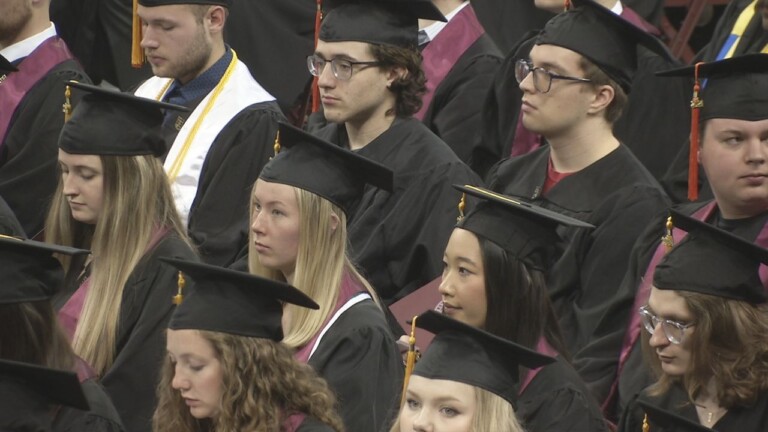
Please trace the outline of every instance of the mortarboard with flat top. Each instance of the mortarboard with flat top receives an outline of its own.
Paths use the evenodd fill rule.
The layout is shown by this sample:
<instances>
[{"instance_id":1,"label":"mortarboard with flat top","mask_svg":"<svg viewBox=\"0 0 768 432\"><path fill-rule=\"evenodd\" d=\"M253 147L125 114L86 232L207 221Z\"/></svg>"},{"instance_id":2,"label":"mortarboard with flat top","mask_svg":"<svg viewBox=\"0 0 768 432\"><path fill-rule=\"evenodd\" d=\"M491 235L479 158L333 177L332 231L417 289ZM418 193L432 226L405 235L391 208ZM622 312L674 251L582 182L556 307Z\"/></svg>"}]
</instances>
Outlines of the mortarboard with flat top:
<instances>
[{"instance_id":1,"label":"mortarboard with flat top","mask_svg":"<svg viewBox=\"0 0 768 432\"><path fill-rule=\"evenodd\" d=\"M638 399L638 405L643 409L646 414L649 428L648 432L655 432L659 428L666 432L713 432L713 430L693 421L671 412Z\"/></svg>"},{"instance_id":2,"label":"mortarboard with flat top","mask_svg":"<svg viewBox=\"0 0 768 432\"><path fill-rule=\"evenodd\" d=\"M0 235L0 278L3 282L3 288L0 292L0 304L7 304L45 300L50 298L56 293L63 281L64 274L60 263L53 254L77 255L88 254L90 251L75 248L44 243L32 240L22 239Z\"/></svg>"},{"instance_id":3,"label":"mortarboard with flat top","mask_svg":"<svg viewBox=\"0 0 768 432\"><path fill-rule=\"evenodd\" d=\"M514 405L517 398L519 375L519 366L534 369L552 363L555 359L480 329L451 318L434 311L427 311L417 317L415 325L436 334L434 339L413 370L413 374L427 378L455 381L482 388L503 398Z\"/></svg>"},{"instance_id":4,"label":"mortarboard with flat top","mask_svg":"<svg viewBox=\"0 0 768 432\"><path fill-rule=\"evenodd\" d=\"M281 341L283 337L281 321L284 302L312 309L320 308L310 297L291 285L238 271L206 264L161 257L161 261L169 263L191 278L194 282L190 292L178 306L172 316L168 327L173 330L186 329L204 330Z\"/></svg>"},{"instance_id":5,"label":"mortarboard with flat top","mask_svg":"<svg viewBox=\"0 0 768 432\"><path fill-rule=\"evenodd\" d=\"M545 270L556 245L561 240L556 230L560 226L566 226L586 228L595 228L591 224L526 202L479 187L454 185L456 189L482 200L474 209L457 223L456 227L464 229L495 243L533 267Z\"/></svg>"},{"instance_id":6,"label":"mortarboard with flat top","mask_svg":"<svg viewBox=\"0 0 768 432\"><path fill-rule=\"evenodd\" d=\"M32 364L7 360L0 360L0 381L5 382L9 381L27 388L53 404L64 405L87 411L90 407L84 394L76 373L70 371L58 370Z\"/></svg>"},{"instance_id":7,"label":"mortarboard with flat top","mask_svg":"<svg viewBox=\"0 0 768 432\"><path fill-rule=\"evenodd\" d=\"M362 194L366 183L387 191L393 191L393 171L378 163L307 133L286 123L279 123L279 133L280 151L263 169L260 175L261 179L268 182L285 184L309 191L331 201L348 213L350 207Z\"/></svg>"},{"instance_id":8,"label":"mortarboard with flat top","mask_svg":"<svg viewBox=\"0 0 768 432\"><path fill-rule=\"evenodd\" d=\"M658 77L683 77L694 78L694 91L691 103L692 113L689 158L689 185L688 198L694 202L698 197L698 158L700 121L716 118L721 118L756 121L768 118L768 65L768 54L752 54L665 71L657 72Z\"/></svg>"},{"instance_id":9,"label":"mortarboard with flat top","mask_svg":"<svg viewBox=\"0 0 768 432\"><path fill-rule=\"evenodd\" d=\"M63 151L72 154L105 155L125 156L148 155L162 156L166 151L166 145L160 131L163 119L163 109L170 109L180 111L189 111L187 107L165 103L123 92L115 91L92 85L69 81L66 85L86 92L73 111L70 119L63 125L58 144Z\"/></svg>"},{"instance_id":10,"label":"mortarboard with flat top","mask_svg":"<svg viewBox=\"0 0 768 432\"><path fill-rule=\"evenodd\" d=\"M658 264L654 272L653 286L659 289L666 290L688 291L758 304L765 303L767 299L759 274L760 263L768 264L768 251L752 243L721 229L671 209L673 226L688 232L687 236L672 249Z\"/></svg>"},{"instance_id":11,"label":"mortarboard with flat top","mask_svg":"<svg viewBox=\"0 0 768 432\"><path fill-rule=\"evenodd\" d=\"M319 33L319 39L325 42L338 42L351 41L362 42L380 45L388 45L415 49L418 45L418 20L422 19L442 21L447 21L431 0L336 0L326 2L328 11L323 20Z\"/></svg>"},{"instance_id":12,"label":"mortarboard with flat top","mask_svg":"<svg viewBox=\"0 0 768 432\"><path fill-rule=\"evenodd\" d=\"M666 46L657 38L634 25L610 10L591 0L572 0L574 8L557 15L551 19L537 37L536 45L546 44L559 46L577 52L591 61L612 79L618 83L627 94L630 90L633 76L637 68L637 46L643 46L669 60L674 59Z\"/></svg>"}]
</instances>

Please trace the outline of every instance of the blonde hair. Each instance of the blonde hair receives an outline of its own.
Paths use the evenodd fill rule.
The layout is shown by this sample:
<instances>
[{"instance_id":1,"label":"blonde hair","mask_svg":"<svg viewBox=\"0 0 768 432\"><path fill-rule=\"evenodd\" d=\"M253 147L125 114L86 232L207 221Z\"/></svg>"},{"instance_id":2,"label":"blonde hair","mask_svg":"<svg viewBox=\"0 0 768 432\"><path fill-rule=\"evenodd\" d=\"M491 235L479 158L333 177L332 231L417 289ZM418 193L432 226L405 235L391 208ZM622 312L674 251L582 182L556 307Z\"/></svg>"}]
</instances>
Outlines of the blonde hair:
<instances>
[{"instance_id":1,"label":"blonde hair","mask_svg":"<svg viewBox=\"0 0 768 432\"><path fill-rule=\"evenodd\" d=\"M514 409L511 403L497 395L481 388L473 386L477 408L473 417L470 432L526 432L523 428L516 417ZM400 415L398 415L395 422L389 432L400 432Z\"/></svg>"},{"instance_id":2,"label":"blonde hair","mask_svg":"<svg viewBox=\"0 0 768 432\"><path fill-rule=\"evenodd\" d=\"M352 265L346 254L347 236L346 215L340 208L329 201L315 194L299 188L294 187L299 213L299 243L293 285L317 302L320 307L317 311L288 304L284 310L290 317L283 343L292 348L302 347L316 335L334 310L339 297L343 277L346 272L364 286L378 304L378 299L373 289ZM253 274L277 280L286 281L279 271L264 267L259 261L258 254L254 249L254 241L249 241L249 271ZM336 229L330 229L330 222L334 216L340 220ZM253 209L253 196L252 192L251 197L251 209Z\"/></svg>"},{"instance_id":3,"label":"blonde hair","mask_svg":"<svg viewBox=\"0 0 768 432\"><path fill-rule=\"evenodd\" d=\"M88 291L74 336L73 347L77 355L89 363L99 375L103 375L111 366L115 357L117 330L125 284L140 261L146 254L154 233L161 228L168 228L181 239L190 244L177 212L168 181L160 161L152 156L107 156L100 156L103 167L103 188L102 207L99 218L95 225L89 226L72 218L70 209L63 192L63 185L60 180L46 222L46 241L53 243L91 249L93 257ZM69 261L61 260L67 271L81 271L69 267Z\"/></svg>"},{"instance_id":4,"label":"blonde hair","mask_svg":"<svg viewBox=\"0 0 768 432\"><path fill-rule=\"evenodd\" d=\"M200 335L210 343L223 370L222 395L219 408L219 414L215 420L193 418L179 391L173 389L174 366L166 355L158 390L158 405L153 416L153 432L200 432L204 431L227 432L234 431L279 432L289 415L300 413L312 417L340 432L345 429L336 409L336 399L326 384L311 367L295 360L287 347L271 340L200 330Z\"/></svg>"}]
</instances>

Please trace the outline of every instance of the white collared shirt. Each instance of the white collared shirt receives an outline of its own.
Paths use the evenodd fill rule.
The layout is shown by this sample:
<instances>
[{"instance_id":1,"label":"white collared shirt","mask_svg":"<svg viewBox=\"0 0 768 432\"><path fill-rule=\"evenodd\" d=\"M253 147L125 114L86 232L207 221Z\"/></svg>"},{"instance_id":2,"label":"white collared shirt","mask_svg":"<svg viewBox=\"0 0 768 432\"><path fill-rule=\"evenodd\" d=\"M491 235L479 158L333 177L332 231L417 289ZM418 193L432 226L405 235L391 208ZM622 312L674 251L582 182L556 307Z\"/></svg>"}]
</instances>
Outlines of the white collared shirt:
<instances>
[{"instance_id":1,"label":"white collared shirt","mask_svg":"<svg viewBox=\"0 0 768 432\"><path fill-rule=\"evenodd\" d=\"M53 23L50 23L50 26L45 30L7 47L0 50L0 55L6 58L9 62L13 62L17 60L28 56L40 45L49 38L57 35L55 27Z\"/></svg>"},{"instance_id":2,"label":"white collared shirt","mask_svg":"<svg viewBox=\"0 0 768 432\"><path fill-rule=\"evenodd\" d=\"M422 29L422 31L426 32L429 41L433 40L445 27L448 23L454 17L465 7L469 4L468 0L463 2L463 3L444 17L448 20L445 22L438 21Z\"/></svg>"},{"instance_id":3,"label":"white collared shirt","mask_svg":"<svg viewBox=\"0 0 768 432\"><path fill-rule=\"evenodd\" d=\"M617 1L615 5L611 8L611 11L615 13L617 15L621 15L623 11L623 6L621 2L622 1Z\"/></svg>"}]
</instances>

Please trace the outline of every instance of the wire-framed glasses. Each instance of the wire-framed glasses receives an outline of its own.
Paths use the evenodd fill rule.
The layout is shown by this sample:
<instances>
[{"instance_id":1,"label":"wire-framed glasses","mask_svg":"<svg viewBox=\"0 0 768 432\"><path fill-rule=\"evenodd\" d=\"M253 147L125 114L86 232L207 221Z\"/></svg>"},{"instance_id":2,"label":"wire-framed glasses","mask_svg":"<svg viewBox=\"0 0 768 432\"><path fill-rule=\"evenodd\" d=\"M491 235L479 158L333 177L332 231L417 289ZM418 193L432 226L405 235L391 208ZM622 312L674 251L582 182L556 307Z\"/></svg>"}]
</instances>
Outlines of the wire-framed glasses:
<instances>
[{"instance_id":1,"label":"wire-framed glasses","mask_svg":"<svg viewBox=\"0 0 768 432\"><path fill-rule=\"evenodd\" d=\"M660 325L670 343L677 344L682 344L685 333L685 330L695 325L695 323L687 323L687 324L667 319L660 318L651 312L647 305L637 309L644 327L652 336L659 325Z\"/></svg>"},{"instance_id":2,"label":"wire-framed glasses","mask_svg":"<svg viewBox=\"0 0 768 432\"><path fill-rule=\"evenodd\" d=\"M550 91L553 80L564 80L579 83L587 83L592 82L590 79L584 78L559 75L541 67L534 67L532 63L525 59L519 59L515 65L515 77L518 83L521 83L529 74L533 73L533 83L536 90L541 93L546 93Z\"/></svg>"},{"instance_id":3,"label":"wire-framed glasses","mask_svg":"<svg viewBox=\"0 0 768 432\"><path fill-rule=\"evenodd\" d=\"M307 57L307 66L310 73L314 76L320 76L322 73L327 63L330 63L332 73L337 79L345 81L351 79L355 66L363 66L357 70L363 69L366 67L376 66L380 64L380 62L374 61L358 62L349 60L342 58L335 58L331 60L327 60L317 55L311 55Z\"/></svg>"}]
</instances>

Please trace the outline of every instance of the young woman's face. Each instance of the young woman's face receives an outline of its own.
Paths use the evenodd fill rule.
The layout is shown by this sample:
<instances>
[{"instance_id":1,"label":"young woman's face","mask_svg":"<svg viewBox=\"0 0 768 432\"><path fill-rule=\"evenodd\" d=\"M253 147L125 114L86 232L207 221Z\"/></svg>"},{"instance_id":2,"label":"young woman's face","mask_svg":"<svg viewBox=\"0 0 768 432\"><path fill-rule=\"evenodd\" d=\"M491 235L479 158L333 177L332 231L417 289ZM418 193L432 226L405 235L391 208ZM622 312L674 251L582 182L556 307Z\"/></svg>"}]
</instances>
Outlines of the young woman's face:
<instances>
[{"instance_id":1,"label":"young woman's face","mask_svg":"<svg viewBox=\"0 0 768 432\"><path fill-rule=\"evenodd\" d=\"M441 283L439 287L443 302L443 313L455 319L476 327L483 328L486 320L487 310L484 270L480 246L477 236L471 232L457 227L451 235L445 251L443 260L444 266Z\"/></svg>"},{"instance_id":2,"label":"young woman's face","mask_svg":"<svg viewBox=\"0 0 768 432\"><path fill-rule=\"evenodd\" d=\"M663 372L670 376L681 377L690 370L691 363L691 339L695 330L695 326L687 328L683 331L682 343L678 344L671 343L667 337L661 323L655 327L650 339L650 345L654 350L660 361ZM682 324L687 324L693 322L693 317L683 297L671 290L661 290L653 287L648 302L648 309L659 318L678 322Z\"/></svg>"},{"instance_id":3,"label":"young woman's face","mask_svg":"<svg viewBox=\"0 0 768 432\"><path fill-rule=\"evenodd\" d=\"M85 155L71 154L59 149L58 158L62 178L63 192L69 204L72 216L77 221L88 224L96 224L101 213L103 198L103 169L100 157L95 155Z\"/></svg>"},{"instance_id":4,"label":"young woman's face","mask_svg":"<svg viewBox=\"0 0 768 432\"><path fill-rule=\"evenodd\" d=\"M216 356L212 345L195 330L169 330L167 332L167 351L174 368L172 387L179 392L189 409L192 416L199 419L208 418L216 418L219 414L223 388L223 372L221 364Z\"/></svg>"},{"instance_id":5,"label":"young woman's face","mask_svg":"<svg viewBox=\"0 0 768 432\"><path fill-rule=\"evenodd\" d=\"M280 271L290 280L295 270L299 244L299 234L300 218L296 194L293 187L283 184L267 182L259 179L254 189L253 206L251 210L251 228L253 235L254 248L258 254L259 261L265 267Z\"/></svg>"},{"instance_id":6,"label":"young woman's face","mask_svg":"<svg viewBox=\"0 0 768 432\"><path fill-rule=\"evenodd\" d=\"M399 418L400 426L400 432L426 431L433 432L470 432L477 407L476 393L473 387L469 385L453 381L434 379L429 379L413 374L410 378L406 395L406 401L401 410Z\"/></svg>"}]
</instances>

